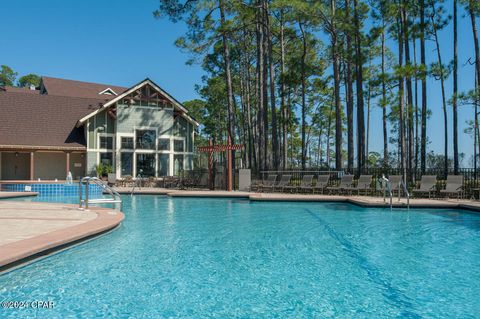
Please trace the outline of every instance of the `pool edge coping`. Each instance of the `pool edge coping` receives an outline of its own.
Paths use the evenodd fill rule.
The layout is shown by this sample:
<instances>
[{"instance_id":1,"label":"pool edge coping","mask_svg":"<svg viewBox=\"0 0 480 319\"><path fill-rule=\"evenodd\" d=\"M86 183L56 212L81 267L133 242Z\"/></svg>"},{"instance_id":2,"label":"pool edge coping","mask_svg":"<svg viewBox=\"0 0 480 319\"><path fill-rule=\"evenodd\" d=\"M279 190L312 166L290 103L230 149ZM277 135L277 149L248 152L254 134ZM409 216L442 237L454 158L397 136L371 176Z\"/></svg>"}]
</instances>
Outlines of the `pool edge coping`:
<instances>
[{"instance_id":1,"label":"pool edge coping","mask_svg":"<svg viewBox=\"0 0 480 319\"><path fill-rule=\"evenodd\" d=\"M0 246L0 275L8 272L10 268L15 268L20 266L24 263L32 262L39 258L51 254L87 240L95 238L114 229L119 226L124 219L125 215L121 212L117 210L95 207L92 211L97 214L96 218L77 225L67 227L33 237L20 240Z\"/></svg>"}]
</instances>

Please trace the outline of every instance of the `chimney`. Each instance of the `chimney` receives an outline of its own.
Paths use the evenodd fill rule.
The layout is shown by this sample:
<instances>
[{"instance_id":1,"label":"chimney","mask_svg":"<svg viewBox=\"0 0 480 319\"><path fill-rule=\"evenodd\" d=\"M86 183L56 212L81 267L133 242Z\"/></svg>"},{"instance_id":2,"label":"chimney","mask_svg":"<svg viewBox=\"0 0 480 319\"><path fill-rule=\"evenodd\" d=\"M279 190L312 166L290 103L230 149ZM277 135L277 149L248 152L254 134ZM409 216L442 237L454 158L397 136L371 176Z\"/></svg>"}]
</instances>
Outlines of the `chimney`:
<instances>
[{"instance_id":1,"label":"chimney","mask_svg":"<svg viewBox=\"0 0 480 319\"><path fill-rule=\"evenodd\" d=\"M29 89L32 90L36 90L35 86L32 84L30 84Z\"/></svg>"}]
</instances>

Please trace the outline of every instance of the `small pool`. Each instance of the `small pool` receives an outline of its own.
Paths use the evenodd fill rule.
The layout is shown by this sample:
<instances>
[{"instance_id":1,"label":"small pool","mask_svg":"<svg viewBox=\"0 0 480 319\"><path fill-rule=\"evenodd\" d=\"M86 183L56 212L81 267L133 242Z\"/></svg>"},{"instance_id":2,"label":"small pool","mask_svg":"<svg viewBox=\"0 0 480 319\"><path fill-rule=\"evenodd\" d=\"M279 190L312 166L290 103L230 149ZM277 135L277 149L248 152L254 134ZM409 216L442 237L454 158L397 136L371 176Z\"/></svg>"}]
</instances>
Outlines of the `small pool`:
<instances>
[{"instance_id":1,"label":"small pool","mask_svg":"<svg viewBox=\"0 0 480 319\"><path fill-rule=\"evenodd\" d=\"M125 196L123 205L126 217L121 227L112 233L0 276L0 300L5 301L53 301L54 309L0 309L1 318L196 318L314 318L474 318L480 316L480 214L448 210L402 210L364 209L349 204L291 203L273 203L223 199L172 198L157 196Z\"/></svg>"},{"instance_id":2,"label":"small pool","mask_svg":"<svg viewBox=\"0 0 480 319\"><path fill-rule=\"evenodd\" d=\"M78 198L79 194L79 184L78 182L70 184L67 184L63 182L33 182L23 183L15 182L9 183L3 182L0 186L1 189L5 191L18 192L22 192L27 191L36 192L42 197L73 197ZM89 196L93 197L97 197L102 195L103 190L101 186L96 184L90 184L89 187ZM86 191L86 187L84 184L82 187L83 195Z\"/></svg>"}]
</instances>

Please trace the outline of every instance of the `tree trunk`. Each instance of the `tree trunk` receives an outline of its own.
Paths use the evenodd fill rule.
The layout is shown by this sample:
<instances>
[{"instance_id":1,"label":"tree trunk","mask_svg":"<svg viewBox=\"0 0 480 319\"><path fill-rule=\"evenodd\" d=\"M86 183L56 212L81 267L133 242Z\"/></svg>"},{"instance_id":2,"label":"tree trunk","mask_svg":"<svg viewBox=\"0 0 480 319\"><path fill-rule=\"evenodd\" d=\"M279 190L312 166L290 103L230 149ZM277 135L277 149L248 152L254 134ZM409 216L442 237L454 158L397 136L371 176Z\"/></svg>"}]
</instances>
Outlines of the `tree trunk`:
<instances>
[{"instance_id":1,"label":"tree trunk","mask_svg":"<svg viewBox=\"0 0 480 319\"><path fill-rule=\"evenodd\" d=\"M301 97L302 101L301 108L301 161L302 169L305 170L306 166L306 78L305 80L306 74L305 65L306 61L307 47L305 34L303 24L299 21L299 26L302 36L303 49L302 53L301 64Z\"/></svg>"},{"instance_id":2,"label":"tree trunk","mask_svg":"<svg viewBox=\"0 0 480 319\"><path fill-rule=\"evenodd\" d=\"M475 55L476 75L477 79L477 83L476 87L478 90L480 78L480 54L479 41L477 28L476 23L476 18L474 10L475 1L474 0L470 0L469 5L469 12L471 20L472 29L474 41Z\"/></svg>"},{"instance_id":3,"label":"tree trunk","mask_svg":"<svg viewBox=\"0 0 480 319\"><path fill-rule=\"evenodd\" d=\"M257 83L257 98L258 110L257 117L258 153L258 170L262 169L266 170L264 154L265 154L264 148L265 138L263 123L264 113L265 106L264 105L264 89L265 87L263 82L264 64L263 60L264 56L263 49L263 37L264 37L262 24L261 21L262 10L260 6L260 0L259 0L258 5L256 31L257 53L257 77L256 75Z\"/></svg>"},{"instance_id":4,"label":"tree trunk","mask_svg":"<svg viewBox=\"0 0 480 319\"><path fill-rule=\"evenodd\" d=\"M287 117L287 113L285 97L285 49L284 30L283 9L280 12L280 50L281 54L280 61L281 72L280 79L280 89L281 101L282 123L282 128L283 126L282 132L283 136L282 140L283 144L282 161L282 166L284 170L287 168L287 157L288 149L287 136L288 128L287 124L288 122Z\"/></svg>"},{"instance_id":5,"label":"tree trunk","mask_svg":"<svg viewBox=\"0 0 480 319\"><path fill-rule=\"evenodd\" d=\"M453 117L453 146L454 168L454 174L458 174L459 165L458 142L458 123L457 104L458 82L458 50L457 17L457 0L453 0L453 19L454 47L453 70L453 95L452 99Z\"/></svg>"},{"instance_id":6,"label":"tree trunk","mask_svg":"<svg viewBox=\"0 0 480 319\"><path fill-rule=\"evenodd\" d=\"M365 159L365 134L364 111L363 86L363 62L361 49L362 41L361 43L360 27L358 7L358 1L354 0L354 12L355 28L356 70L355 68L356 76L356 86L357 108L357 165L360 173L364 167Z\"/></svg>"},{"instance_id":7,"label":"tree trunk","mask_svg":"<svg viewBox=\"0 0 480 319\"><path fill-rule=\"evenodd\" d=\"M415 116L415 157L414 162L415 160L415 167L414 165L415 171L413 172L416 172L419 166L419 150L420 146L419 131L419 119L418 96L418 80L417 71L416 70L414 80L415 86L414 110ZM418 65L417 64L416 38L413 38L414 64L414 69L417 70ZM413 173L414 175L415 177L415 173Z\"/></svg>"},{"instance_id":8,"label":"tree trunk","mask_svg":"<svg viewBox=\"0 0 480 319\"><path fill-rule=\"evenodd\" d=\"M421 166L421 171L423 175L425 173L426 165L426 157L427 135L426 126L427 128L427 85L426 72L424 71L422 75L422 100L421 123ZM426 69L426 64L425 41L425 0L420 0L420 37L421 63L422 67Z\"/></svg>"},{"instance_id":9,"label":"tree trunk","mask_svg":"<svg viewBox=\"0 0 480 319\"><path fill-rule=\"evenodd\" d=\"M273 54L273 47L271 30L269 12L268 5L268 1L264 1L265 10L266 36L267 34L269 64L270 86L270 91L271 117L272 145L272 162L274 170L278 170L279 166L279 153L278 155L279 147L277 131L278 130L277 123L276 105L275 82L275 68Z\"/></svg>"},{"instance_id":10,"label":"tree trunk","mask_svg":"<svg viewBox=\"0 0 480 319\"><path fill-rule=\"evenodd\" d=\"M471 20L472 31L474 40L475 56L475 68L476 72L475 81L475 89L477 93L477 97L480 89L479 87L480 79L480 52L478 34L476 23L476 18L474 10L475 0L469 0L469 13ZM478 133L477 138L477 145L479 149L476 155L480 155L480 135L478 121L478 114L477 110L478 106L478 102L479 101L475 100L475 121L476 129ZM475 158L475 163L477 163L477 158Z\"/></svg>"},{"instance_id":11,"label":"tree trunk","mask_svg":"<svg viewBox=\"0 0 480 319\"><path fill-rule=\"evenodd\" d=\"M263 124L264 144L262 148L264 152L264 168L269 170L269 159L271 153L268 152L269 129L268 112L268 80L268 60L269 62L268 53L268 33L266 19L266 0L262 1L262 8L263 8L261 16L261 24L263 27L263 51L264 55L263 60L263 71L262 75L263 79L262 81L264 87L262 88L263 96L262 95L264 108L263 117Z\"/></svg>"},{"instance_id":12,"label":"tree trunk","mask_svg":"<svg viewBox=\"0 0 480 319\"><path fill-rule=\"evenodd\" d=\"M399 110L399 138L398 138L400 158L402 174L404 179L408 178L407 177L407 170L406 155L404 119L405 112L404 97L404 78L401 71L399 74L398 83ZM403 28L402 26L403 22L402 15L400 12L400 18L397 18L398 28L398 45L399 65L399 69L401 69L403 65L403 55L404 51L403 46L404 42L403 37Z\"/></svg>"},{"instance_id":13,"label":"tree trunk","mask_svg":"<svg viewBox=\"0 0 480 319\"><path fill-rule=\"evenodd\" d=\"M335 123L335 169L338 171L342 170L342 125L341 112L340 89L340 59L339 55L337 51L337 37L335 19L335 0L331 0L331 7L332 19L331 23L332 27L331 35L332 43L332 58L333 62L334 84L334 92L335 112L336 116Z\"/></svg>"},{"instance_id":14,"label":"tree trunk","mask_svg":"<svg viewBox=\"0 0 480 319\"><path fill-rule=\"evenodd\" d=\"M382 83L382 113L383 135L383 142L384 164L384 168L387 168L389 165L388 141L387 115L387 99L386 84L385 75L386 77L385 68L385 29L386 27L384 22L381 35L381 42L382 40L381 48L381 61Z\"/></svg>"},{"instance_id":15,"label":"tree trunk","mask_svg":"<svg viewBox=\"0 0 480 319\"><path fill-rule=\"evenodd\" d=\"M223 50L225 69L225 73L227 88L227 97L228 119L228 134L231 139L232 143L235 143L234 122L234 105L233 90L231 74L231 66L230 53L227 36L225 32L223 32L222 35ZM219 0L220 15L221 25L225 25L225 9L223 0Z\"/></svg>"},{"instance_id":16,"label":"tree trunk","mask_svg":"<svg viewBox=\"0 0 480 319\"><path fill-rule=\"evenodd\" d=\"M346 32L346 51L347 59L345 67L346 69L346 94L347 116L347 158L348 156L347 164L348 172L352 173L354 164L354 139L353 135L354 129L353 123L354 103L353 90L352 67L352 45L351 36L350 32ZM350 21L350 0L345 0L345 12L347 23Z\"/></svg>"},{"instance_id":17,"label":"tree trunk","mask_svg":"<svg viewBox=\"0 0 480 319\"><path fill-rule=\"evenodd\" d=\"M442 103L444 119L444 158L445 156L444 165L444 171L445 177L448 173L448 124L447 109L445 92L444 77L442 59L439 42L437 29L434 18L435 14L435 9L433 6L432 10L434 10L433 15L432 13L431 19L433 30L434 38L439 66L440 72L440 78L442 98Z\"/></svg>"},{"instance_id":18,"label":"tree trunk","mask_svg":"<svg viewBox=\"0 0 480 319\"><path fill-rule=\"evenodd\" d=\"M414 146L413 105L413 96L412 83L410 73L409 71L406 77L407 95L407 104L406 108L408 119L408 149L407 153L408 155L407 170L408 168L407 176L409 182L412 183L413 181L413 176L412 176L414 164ZM406 9L406 4L403 0L403 6L402 10L403 16L403 30L404 38L405 60L406 67L409 69L411 68L410 50L409 43L409 22L408 15Z\"/></svg>"}]
</instances>

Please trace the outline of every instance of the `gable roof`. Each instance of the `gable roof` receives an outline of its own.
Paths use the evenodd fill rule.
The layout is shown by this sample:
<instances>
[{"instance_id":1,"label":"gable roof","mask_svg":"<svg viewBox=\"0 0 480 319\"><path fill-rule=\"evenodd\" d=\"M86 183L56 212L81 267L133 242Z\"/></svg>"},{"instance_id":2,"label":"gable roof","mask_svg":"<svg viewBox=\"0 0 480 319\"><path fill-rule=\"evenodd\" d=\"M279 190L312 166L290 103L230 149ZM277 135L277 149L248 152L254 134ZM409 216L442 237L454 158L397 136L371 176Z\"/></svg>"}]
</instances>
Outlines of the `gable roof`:
<instances>
[{"instance_id":1,"label":"gable roof","mask_svg":"<svg viewBox=\"0 0 480 319\"><path fill-rule=\"evenodd\" d=\"M1 108L0 125L0 148L4 149L20 147L34 149L51 148L66 150L84 150L86 146L84 129L75 127L77 120L101 106L101 100L93 99L35 94L27 94L15 92L8 92L0 91L0 104Z\"/></svg>"},{"instance_id":2,"label":"gable roof","mask_svg":"<svg viewBox=\"0 0 480 319\"><path fill-rule=\"evenodd\" d=\"M106 101L111 100L117 96L113 94L99 94L101 93L110 90L117 94L124 92L128 88L119 86L115 86L107 84L103 84L70 80L42 76L41 81L41 87L48 95L63 96L86 98L99 99Z\"/></svg>"},{"instance_id":3,"label":"gable roof","mask_svg":"<svg viewBox=\"0 0 480 319\"><path fill-rule=\"evenodd\" d=\"M90 118L110 107L128 95L146 85L150 85L167 99L171 102L175 109L177 109L186 120L198 127L200 125L197 121L187 114L188 110L177 100L170 95L154 82L148 78L147 78L130 88L126 90L124 90L122 94L115 96L107 102L103 104L102 108L96 110L86 116L82 118L78 121L77 126L81 126Z\"/></svg>"}]
</instances>

